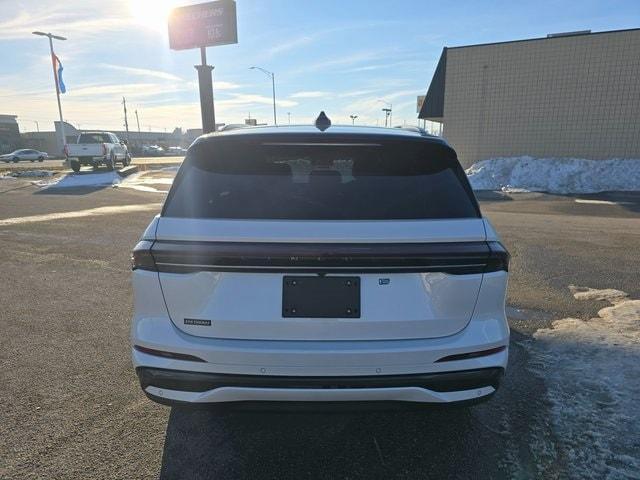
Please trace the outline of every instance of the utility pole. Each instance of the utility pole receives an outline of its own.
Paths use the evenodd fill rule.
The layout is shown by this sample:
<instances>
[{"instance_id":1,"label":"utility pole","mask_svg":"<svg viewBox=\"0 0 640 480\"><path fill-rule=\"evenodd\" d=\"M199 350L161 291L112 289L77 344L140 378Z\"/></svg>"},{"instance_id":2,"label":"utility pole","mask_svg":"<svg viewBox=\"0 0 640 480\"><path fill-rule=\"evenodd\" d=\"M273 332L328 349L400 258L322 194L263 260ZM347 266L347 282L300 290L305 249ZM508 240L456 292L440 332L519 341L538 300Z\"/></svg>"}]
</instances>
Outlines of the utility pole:
<instances>
[{"instance_id":1,"label":"utility pole","mask_svg":"<svg viewBox=\"0 0 640 480\"><path fill-rule=\"evenodd\" d=\"M389 126L388 125L388 121L391 113L391 109L389 108L383 108L382 111L385 112L385 127Z\"/></svg>"},{"instance_id":2,"label":"utility pole","mask_svg":"<svg viewBox=\"0 0 640 480\"><path fill-rule=\"evenodd\" d=\"M356 124L355 123L355 119L359 118L358 117L358 115L352 115L354 114L350 115L350 117L352 121L352 125Z\"/></svg>"},{"instance_id":3,"label":"utility pole","mask_svg":"<svg viewBox=\"0 0 640 480\"><path fill-rule=\"evenodd\" d=\"M53 72L55 83L57 102L61 131L61 138L63 151L66 151L66 139L60 97L60 87L58 78L58 74L56 70L56 58L53 47L53 39L64 41L68 39L64 37L38 31L34 31L33 34L35 35L48 37L49 41Z\"/></svg>"},{"instance_id":4,"label":"utility pole","mask_svg":"<svg viewBox=\"0 0 640 480\"><path fill-rule=\"evenodd\" d=\"M140 126L138 114L137 110L136 108L135 113L137 124L138 133L140 134Z\"/></svg>"},{"instance_id":5,"label":"utility pole","mask_svg":"<svg viewBox=\"0 0 640 480\"><path fill-rule=\"evenodd\" d=\"M123 95L123 102L122 102L124 109L124 119L125 123L126 137L128 143L129 141L129 132L128 123L127 112L126 103L126 99Z\"/></svg>"},{"instance_id":6,"label":"utility pole","mask_svg":"<svg viewBox=\"0 0 640 480\"><path fill-rule=\"evenodd\" d=\"M291 122L291 112L287 112L288 119L288 123L290 126Z\"/></svg>"}]
</instances>

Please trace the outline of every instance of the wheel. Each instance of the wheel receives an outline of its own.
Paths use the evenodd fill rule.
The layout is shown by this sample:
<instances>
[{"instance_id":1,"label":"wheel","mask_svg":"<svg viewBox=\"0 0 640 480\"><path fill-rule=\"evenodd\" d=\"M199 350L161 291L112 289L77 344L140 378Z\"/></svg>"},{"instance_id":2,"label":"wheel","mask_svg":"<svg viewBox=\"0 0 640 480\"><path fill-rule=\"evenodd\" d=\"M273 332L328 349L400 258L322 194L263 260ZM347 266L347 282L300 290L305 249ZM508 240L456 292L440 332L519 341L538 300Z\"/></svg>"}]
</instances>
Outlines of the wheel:
<instances>
[{"instance_id":1,"label":"wheel","mask_svg":"<svg viewBox=\"0 0 640 480\"><path fill-rule=\"evenodd\" d=\"M81 166L80 162L76 160L73 160L69 162L72 169L75 173L78 173L80 170Z\"/></svg>"},{"instance_id":2,"label":"wheel","mask_svg":"<svg viewBox=\"0 0 640 480\"><path fill-rule=\"evenodd\" d=\"M129 166L131 162L131 158L129 154L126 154L124 158L123 157L123 162L122 162L124 167Z\"/></svg>"},{"instance_id":3,"label":"wheel","mask_svg":"<svg viewBox=\"0 0 640 480\"><path fill-rule=\"evenodd\" d=\"M35 161L35 159L31 159L30 162L34 163Z\"/></svg>"},{"instance_id":4,"label":"wheel","mask_svg":"<svg viewBox=\"0 0 640 480\"><path fill-rule=\"evenodd\" d=\"M112 171L114 170L115 160L113 156L112 155L109 159L105 160L105 165L108 171Z\"/></svg>"},{"instance_id":5,"label":"wheel","mask_svg":"<svg viewBox=\"0 0 640 480\"><path fill-rule=\"evenodd\" d=\"M41 156L38 158L38 162L42 162L44 161L44 157Z\"/></svg>"},{"instance_id":6,"label":"wheel","mask_svg":"<svg viewBox=\"0 0 640 480\"><path fill-rule=\"evenodd\" d=\"M18 163L19 162L19 158L17 157L13 157L13 159L12 159L14 163Z\"/></svg>"}]
</instances>

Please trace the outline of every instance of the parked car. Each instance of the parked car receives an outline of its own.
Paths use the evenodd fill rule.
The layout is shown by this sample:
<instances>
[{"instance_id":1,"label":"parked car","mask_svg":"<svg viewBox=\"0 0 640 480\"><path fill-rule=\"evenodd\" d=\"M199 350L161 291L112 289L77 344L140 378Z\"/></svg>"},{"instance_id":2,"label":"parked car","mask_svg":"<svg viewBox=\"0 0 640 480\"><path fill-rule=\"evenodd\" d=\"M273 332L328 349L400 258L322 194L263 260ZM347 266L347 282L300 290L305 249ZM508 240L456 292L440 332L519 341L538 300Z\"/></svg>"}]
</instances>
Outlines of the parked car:
<instances>
[{"instance_id":1,"label":"parked car","mask_svg":"<svg viewBox=\"0 0 640 480\"><path fill-rule=\"evenodd\" d=\"M0 155L0 159L8 163L10 162L14 162L16 163L22 160L28 160L32 162L38 161L41 162L48 158L48 153L32 149L19 149L7 154Z\"/></svg>"},{"instance_id":2,"label":"parked car","mask_svg":"<svg viewBox=\"0 0 640 480\"><path fill-rule=\"evenodd\" d=\"M184 156L186 153L186 149L181 147L176 146L174 147L168 147L166 150L166 154L172 156Z\"/></svg>"},{"instance_id":3,"label":"parked car","mask_svg":"<svg viewBox=\"0 0 640 480\"><path fill-rule=\"evenodd\" d=\"M169 405L257 401L339 402L348 401L395 401L415 404L473 402L488 399L497 389L507 365L509 334L504 308L510 257L489 221L483 216L454 150L443 140L420 131L365 127L332 127L325 117L314 126L244 128L199 138L189 149L159 215L153 219L132 252L134 307L131 336L133 362L144 393L155 401Z\"/></svg>"},{"instance_id":4,"label":"parked car","mask_svg":"<svg viewBox=\"0 0 640 480\"><path fill-rule=\"evenodd\" d=\"M126 141L121 141L115 134L108 132L84 132L79 135L76 144L68 144L66 147L66 155L70 160L70 166L74 172L78 172L82 165L91 165L96 169L101 165L105 165L108 170L113 170L119 161L124 166L131 164L131 157L127 148Z\"/></svg>"},{"instance_id":5,"label":"parked car","mask_svg":"<svg viewBox=\"0 0 640 480\"><path fill-rule=\"evenodd\" d=\"M143 155L148 156L164 156L165 154L165 150L161 147L157 145L145 145L142 147Z\"/></svg>"}]
</instances>

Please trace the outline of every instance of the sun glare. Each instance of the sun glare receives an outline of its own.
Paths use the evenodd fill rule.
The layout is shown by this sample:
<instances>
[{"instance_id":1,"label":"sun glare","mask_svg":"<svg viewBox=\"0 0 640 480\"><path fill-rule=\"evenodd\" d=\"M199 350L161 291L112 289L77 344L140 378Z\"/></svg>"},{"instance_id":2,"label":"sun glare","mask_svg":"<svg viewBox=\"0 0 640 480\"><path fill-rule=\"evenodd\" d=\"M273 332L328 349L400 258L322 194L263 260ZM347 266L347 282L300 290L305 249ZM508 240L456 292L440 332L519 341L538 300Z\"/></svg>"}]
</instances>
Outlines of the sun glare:
<instances>
[{"instance_id":1,"label":"sun glare","mask_svg":"<svg viewBox=\"0 0 640 480\"><path fill-rule=\"evenodd\" d=\"M174 7L178 6L180 2L177 0L129 0L129 6L131 14L135 21L143 27L159 31L166 31L169 14Z\"/></svg>"}]
</instances>

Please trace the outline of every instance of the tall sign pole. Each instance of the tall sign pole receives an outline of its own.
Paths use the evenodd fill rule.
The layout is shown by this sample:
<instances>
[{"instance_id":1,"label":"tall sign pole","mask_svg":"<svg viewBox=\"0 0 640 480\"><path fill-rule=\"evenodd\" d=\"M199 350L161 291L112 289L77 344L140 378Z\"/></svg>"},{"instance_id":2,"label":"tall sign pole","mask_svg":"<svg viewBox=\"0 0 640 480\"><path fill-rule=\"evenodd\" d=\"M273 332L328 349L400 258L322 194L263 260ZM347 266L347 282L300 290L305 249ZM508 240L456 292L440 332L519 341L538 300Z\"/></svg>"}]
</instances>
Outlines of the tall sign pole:
<instances>
[{"instance_id":1,"label":"tall sign pole","mask_svg":"<svg viewBox=\"0 0 640 480\"><path fill-rule=\"evenodd\" d=\"M34 31L33 34L35 35L48 37L49 42L53 73L55 83L57 103L61 130L61 139L63 152L65 150L66 144L66 140L63 116L62 112L60 96L60 87L58 77L58 73L56 70L56 58L53 47L53 39L64 41L68 39L64 37L38 31Z\"/></svg>"},{"instance_id":2,"label":"tall sign pole","mask_svg":"<svg viewBox=\"0 0 640 480\"><path fill-rule=\"evenodd\" d=\"M215 113L212 76L213 66L207 64L206 47L237 43L237 28L236 5L235 0L218 0L211 2L175 8L169 18L169 47L174 50L179 50L199 48L201 55L201 65L195 65L198 75L203 133L215 132Z\"/></svg>"},{"instance_id":3,"label":"tall sign pole","mask_svg":"<svg viewBox=\"0 0 640 480\"><path fill-rule=\"evenodd\" d=\"M201 65L194 66L198 72L202 125L204 134L215 131L215 112L213 92L212 73L214 66L207 65L206 52L206 47L201 47Z\"/></svg>"}]
</instances>

